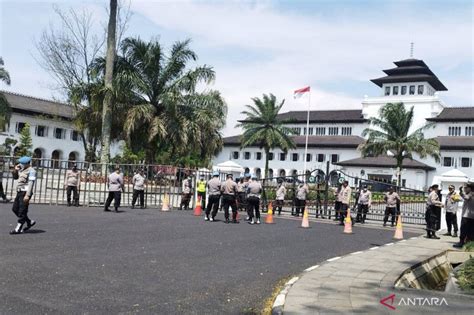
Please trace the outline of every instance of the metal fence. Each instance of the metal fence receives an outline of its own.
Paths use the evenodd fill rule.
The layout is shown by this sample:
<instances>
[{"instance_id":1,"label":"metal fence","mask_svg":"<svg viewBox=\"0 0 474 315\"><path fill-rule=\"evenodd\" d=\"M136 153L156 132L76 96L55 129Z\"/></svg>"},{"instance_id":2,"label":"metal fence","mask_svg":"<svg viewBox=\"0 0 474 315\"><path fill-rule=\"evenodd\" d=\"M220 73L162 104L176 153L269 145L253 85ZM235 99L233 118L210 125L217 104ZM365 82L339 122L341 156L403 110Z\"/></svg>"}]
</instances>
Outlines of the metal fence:
<instances>
[{"instance_id":1,"label":"metal fence","mask_svg":"<svg viewBox=\"0 0 474 315\"><path fill-rule=\"evenodd\" d=\"M357 212L358 193L363 185L367 185L372 194L372 204L367 215L367 220L378 221L383 221L386 206L384 200L384 196L391 186L400 196L401 201L399 205L399 209L404 223L425 225L425 215L427 192L404 187L400 187L391 183L365 179L355 176L347 174L339 170L333 170L326 175L319 170L315 170L307 173L307 175L298 175L267 178L262 181L264 189L262 205L265 210L268 206L268 203L275 201L276 191L278 186L277 181L282 180L287 190L284 203L283 211L294 213L295 209L295 197L297 188L300 183L307 182L309 190L306 202L309 214L317 217L329 219L335 218L336 214L335 209L335 196L338 186L346 179L352 189L352 195L350 201L350 206L353 217Z\"/></svg>"},{"instance_id":2,"label":"metal fence","mask_svg":"<svg viewBox=\"0 0 474 315\"><path fill-rule=\"evenodd\" d=\"M143 169L146 178L145 185L145 206L151 208L161 208L165 195L169 196L170 207L178 208L181 202L182 182L185 177L191 176L192 188L196 187L196 179L202 176L207 180L211 177L210 171L175 167L167 165L133 164L115 164L103 165L99 163L80 162L43 159L33 159L32 164L37 172L37 179L31 201L33 203L56 205L62 205L67 203L65 180L66 173L75 163L80 174L79 203L84 206L103 206L108 195L107 182L107 176L114 170L115 166L119 166L124 177L124 190L122 194L122 206L128 206L132 204L133 188L132 179L138 169ZM11 171L17 163L17 158L5 156L0 158L0 175L4 191L8 198L14 198L16 191L16 183L13 179ZM195 200L193 196L190 203L194 208Z\"/></svg>"}]
</instances>

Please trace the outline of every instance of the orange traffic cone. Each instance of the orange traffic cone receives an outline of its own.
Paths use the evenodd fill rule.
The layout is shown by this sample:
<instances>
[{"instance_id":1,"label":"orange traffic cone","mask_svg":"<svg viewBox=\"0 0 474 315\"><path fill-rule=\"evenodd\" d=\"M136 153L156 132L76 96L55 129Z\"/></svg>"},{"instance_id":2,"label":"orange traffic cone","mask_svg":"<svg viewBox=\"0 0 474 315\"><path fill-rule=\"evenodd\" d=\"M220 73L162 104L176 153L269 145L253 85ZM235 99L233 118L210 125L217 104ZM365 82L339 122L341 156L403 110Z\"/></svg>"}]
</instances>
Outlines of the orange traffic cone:
<instances>
[{"instance_id":1,"label":"orange traffic cone","mask_svg":"<svg viewBox=\"0 0 474 315\"><path fill-rule=\"evenodd\" d=\"M268 208L266 219L265 223L268 224L274 224L273 217L273 211L272 202L270 202Z\"/></svg>"},{"instance_id":2,"label":"orange traffic cone","mask_svg":"<svg viewBox=\"0 0 474 315\"><path fill-rule=\"evenodd\" d=\"M169 197L167 193L165 193L165 195L163 199L163 203L162 206L161 211L168 211L170 210L169 205Z\"/></svg>"},{"instance_id":3,"label":"orange traffic cone","mask_svg":"<svg viewBox=\"0 0 474 315\"><path fill-rule=\"evenodd\" d=\"M194 210L194 216L201 216L202 214L201 197L202 196L199 196L197 201L196 206Z\"/></svg>"},{"instance_id":4,"label":"orange traffic cone","mask_svg":"<svg viewBox=\"0 0 474 315\"><path fill-rule=\"evenodd\" d=\"M303 228L309 228L309 217L307 207L305 207L301 226Z\"/></svg>"},{"instance_id":5,"label":"orange traffic cone","mask_svg":"<svg viewBox=\"0 0 474 315\"><path fill-rule=\"evenodd\" d=\"M347 214L347 215L345 219L344 229L344 233L348 234L352 234L352 223L350 214L350 210L348 207Z\"/></svg>"},{"instance_id":6,"label":"orange traffic cone","mask_svg":"<svg viewBox=\"0 0 474 315\"><path fill-rule=\"evenodd\" d=\"M403 239L403 233L402 226L401 215L398 215L397 223L395 233L393 238L399 240Z\"/></svg>"}]
</instances>

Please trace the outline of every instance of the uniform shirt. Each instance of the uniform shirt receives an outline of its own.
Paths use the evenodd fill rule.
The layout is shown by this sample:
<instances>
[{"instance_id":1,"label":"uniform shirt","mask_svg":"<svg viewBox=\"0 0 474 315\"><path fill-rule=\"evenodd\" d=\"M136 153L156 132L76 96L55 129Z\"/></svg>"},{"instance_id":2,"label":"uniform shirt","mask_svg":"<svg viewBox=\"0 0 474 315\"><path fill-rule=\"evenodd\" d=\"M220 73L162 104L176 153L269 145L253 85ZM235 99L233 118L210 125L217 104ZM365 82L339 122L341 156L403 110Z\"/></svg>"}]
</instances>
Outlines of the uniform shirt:
<instances>
[{"instance_id":1,"label":"uniform shirt","mask_svg":"<svg viewBox=\"0 0 474 315\"><path fill-rule=\"evenodd\" d=\"M262 190L262 187L260 183L261 182L253 181L250 183L249 184L247 188L248 196L249 197L255 197L260 198L260 194Z\"/></svg>"},{"instance_id":2,"label":"uniform shirt","mask_svg":"<svg viewBox=\"0 0 474 315\"><path fill-rule=\"evenodd\" d=\"M370 207L372 199L371 198L371 192L368 190L367 189L364 193L364 190L362 190L359 195L359 199L358 203L362 205L369 205Z\"/></svg>"},{"instance_id":3,"label":"uniform shirt","mask_svg":"<svg viewBox=\"0 0 474 315\"><path fill-rule=\"evenodd\" d=\"M245 182L240 183L240 181L237 185L237 192L240 193L244 193L246 191L246 187L248 183L249 182L243 183Z\"/></svg>"},{"instance_id":4,"label":"uniform shirt","mask_svg":"<svg viewBox=\"0 0 474 315\"><path fill-rule=\"evenodd\" d=\"M433 191L429 194L428 198L427 203L428 206L432 205L437 207L441 207L443 205L441 201L439 201L439 194L437 192Z\"/></svg>"},{"instance_id":5,"label":"uniform shirt","mask_svg":"<svg viewBox=\"0 0 474 315\"><path fill-rule=\"evenodd\" d=\"M458 203L461 199L461 198L454 190L452 193L448 193L446 196L445 205L446 212L452 213L456 213L458 209Z\"/></svg>"},{"instance_id":6,"label":"uniform shirt","mask_svg":"<svg viewBox=\"0 0 474 315\"><path fill-rule=\"evenodd\" d=\"M348 184L346 187L342 186L340 191L339 194L339 200L342 204L346 204L348 205L350 201L351 195L352 190L351 189Z\"/></svg>"},{"instance_id":7,"label":"uniform shirt","mask_svg":"<svg viewBox=\"0 0 474 315\"><path fill-rule=\"evenodd\" d=\"M14 170L13 173L13 178L18 180L17 185L17 191L22 191L27 192L27 195L31 197L33 193L33 187L36 180L36 170L32 167L31 166L20 170Z\"/></svg>"},{"instance_id":8,"label":"uniform shirt","mask_svg":"<svg viewBox=\"0 0 474 315\"><path fill-rule=\"evenodd\" d=\"M221 190L221 192L225 195L235 195L237 191L237 184L231 179L227 179L223 184Z\"/></svg>"},{"instance_id":9,"label":"uniform shirt","mask_svg":"<svg viewBox=\"0 0 474 315\"><path fill-rule=\"evenodd\" d=\"M300 200L306 200L306 197L309 191L307 185L303 185L299 187L298 188L296 194L296 198Z\"/></svg>"},{"instance_id":10,"label":"uniform shirt","mask_svg":"<svg viewBox=\"0 0 474 315\"><path fill-rule=\"evenodd\" d=\"M191 192L191 186L190 181L189 179L185 179L183 182L182 191L183 194L190 194Z\"/></svg>"},{"instance_id":11,"label":"uniform shirt","mask_svg":"<svg viewBox=\"0 0 474 315\"><path fill-rule=\"evenodd\" d=\"M338 186L340 187L336 188L335 192L334 190L335 200L336 202L340 202L341 201L340 199L340 195L339 195L341 191L342 187L343 186Z\"/></svg>"},{"instance_id":12,"label":"uniform shirt","mask_svg":"<svg viewBox=\"0 0 474 315\"><path fill-rule=\"evenodd\" d=\"M114 191L121 191L121 189L123 185L123 175L119 173L113 172L113 173L109 175L108 180L109 191L113 192Z\"/></svg>"},{"instance_id":13,"label":"uniform shirt","mask_svg":"<svg viewBox=\"0 0 474 315\"><path fill-rule=\"evenodd\" d=\"M140 173L136 173L138 174L135 174L132 180L133 185L133 189L136 190L144 190L145 179L144 175L143 177Z\"/></svg>"},{"instance_id":14,"label":"uniform shirt","mask_svg":"<svg viewBox=\"0 0 474 315\"><path fill-rule=\"evenodd\" d=\"M286 189L284 185L279 185L281 186L277 189L276 194L276 199L279 200L284 200L286 193Z\"/></svg>"},{"instance_id":15,"label":"uniform shirt","mask_svg":"<svg viewBox=\"0 0 474 315\"><path fill-rule=\"evenodd\" d=\"M197 191L202 193L206 192L206 181L202 180L199 180L197 183Z\"/></svg>"},{"instance_id":16,"label":"uniform shirt","mask_svg":"<svg viewBox=\"0 0 474 315\"><path fill-rule=\"evenodd\" d=\"M218 177L214 177L207 183L208 193L211 196L220 195L221 191L221 183Z\"/></svg>"},{"instance_id":17,"label":"uniform shirt","mask_svg":"<svg viewBox=\"0 0 474 315\"><path fill-rule=\"evenodd\" d=\"M467 194L466 193L462 193L461 196L464 200L463 206L462 209L462 216L463 218L467 218L474 219L474 196L473 192L471 192Z\"/></svg>"},{"instance_id":18,"label":"uniform shirt","mask_svg":"<svg viewBox=\"0 0 474 315\"><path fill-rule=\"evenodd\" d=\"M78 186L80 177L79 176L79 172L71 170L69 170L66 172L65 181L65 185L70 186Z\"/></svg>"},{"instance_id":19,"label":"uniform shirt","mask_svg":"<svg viewBox=\"0 0 474 315\"><path fill-rule=\"evenodd\" d=\"M399 195L395 192L392 193L388 192L387 192L384 197L386 204L388 208L395 208L397 205L397 201L400 201L400 199Z\"/></svg>"}]
</instances>

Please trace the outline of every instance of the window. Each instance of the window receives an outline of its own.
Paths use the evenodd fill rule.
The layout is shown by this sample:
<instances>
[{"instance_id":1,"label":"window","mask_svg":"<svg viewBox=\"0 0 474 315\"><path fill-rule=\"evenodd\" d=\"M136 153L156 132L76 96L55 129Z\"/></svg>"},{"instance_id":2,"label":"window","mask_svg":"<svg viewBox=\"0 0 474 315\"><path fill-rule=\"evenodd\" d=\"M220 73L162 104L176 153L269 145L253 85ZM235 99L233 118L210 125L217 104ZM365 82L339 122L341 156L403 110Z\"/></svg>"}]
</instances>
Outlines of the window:
<instances>
[{"instance_id":1,"label":"window","mask_svg":"<svg viewBox=\"0 0 474 315\"><path fill-rule=\"evenodd\" d=\"M250 152L244 152L244 158L245 160L249 160L251 155Z\"/></svg>"},{"instance_id":2,"label":"window","mask_svg":"<svg viewBox=\"0 0 474 315\"><path fill-rule=\"evenodd\" d=\"M393 86L393 90L392 94L394 95L398 95L399 89L399 87L397 86Z\"/></svg>"},{"instance_id":3,"label":"window","mask_svg":"<svg viewBox=\"0 0 474 315\"><path fill-rule=\"evenodd\" d=\"M309 135L313 135L313 127L310 127L309 130Z\"/></svg>"},{"instance_id":4,"label":"window","mask_svg":"<svg viewBox=\"0 0 474 315\"><path fill-rule=\"evenodd\" d=\"M37 127L36 125L35 135L39 137L46 137L47 135L47 127L38 125Z\"/></svg>"},{"instance_id":5,"label":"window","mask_svg":"<svg viewBox=\"0 0 474 315\"><path fill-rule=\"evenodd\" d=\"M17 122L16 127L16 132L19 133L20 133L23 128L25 127L26 123L22 122Z\"/></svg>"},{"instance_id":6,"label":"window","mask_svg":"<svg viewBox=\"0 0 474 315\"><path fill-rule=\"evenodd\" d=\"M409 88L409 93L410 95L414 95L415 93L415 85L411 85Z\"/></svg>"},{"instance_id":7,"label":"window","mask_svg":"<svg viewBox=\"0 0 474 315\"><path fill-rule=\"evenodd\" d=\"M338 127L329 127L329 135L338 135Z\"/></svg>"},{"instance_id":8,"label":"window","mask_svg":"<svg viewBox=\"0 0 474 315\"><path fill-rule=\"evenodd\" d=\"M232 159L239 159L239 152L238 151L234 151L233 153L232 151Z\"/></svg>"},{"instance_id":9,"label":"window","mask_svg":"<svg viewBox=\"0 0 474 315\"><path fill-rule=\"evenodd\" d=\"M261 160L262 158L262 153L260 152L256 152L255 156L256 160Z\"/></svg>"},{"instance_id":10,"label":"window","mask_svg":"<svg viewBox=\"0 0 474 315\"><path fill-rule=\"evenodd\" d=\"M298 161L299 157L299 154L297 153L293 153L292 156L292 161Z\"/></svg>"},{"instance_id":11,"label":"window","mask_svg":"<svg viewBox=\"0 0 474 315\"><path fill-rule=\"evenodd\" d=\"M301 133L301 128L299 127L295 127L297 128L293 128L294 135L300 135Z\"/></svg>"},{"instance_id":12,"label":"window","mask_svg":"<svg viewBox=\"0 0 474 315\"><path fill-rule=\"evenodd\" d=\"M324 162L325 160L325 155L323 154L318 154L317 157L317 161L320 162Z\"/></svg>"},{"instance_id":13,"label":"window","mask_svg":"<svg viewBox=\"0 0 474 315\"><path fill-rule=\"evenodd\" d=\"M270 161L274 159L274 154L270 152L268 155L268 158Z\"/></svg>"},{"instance_id":14,"label":"window","mask_svg":"<svg viewBox=\"0 0 474 315\"><path fill-rule=\"evenodd\" d=\"M80 141L80 136L78 131L72 130L71 133L71 140L76 141Z\"/></svg>"},{"instance_id":15,"label":"window","mask_svg":"<svg viewBox=\"0 0 474 315\"><path fill-rule=\"evenodd\" d=\"M390 87L385 87L385 96L391 95L390 94Z\"/></svg>"},{"instance_id":16,"label":"window","mask_svg":"<svg viewBox=\"0 0 474 315\"><path fill-rule=\"evenodd\" d=\"M465 127L465 136L474 136L474 127L468 126L470 127Z\"/></svg>"},{"instance_id":17,"label":"window","mask_svg":"<svg viewBox=\"0 0 474 315\"><path fill-rule=\"evenodd\" d=\"M445 167L449 167L453 166L453 160L455 160L451 157L444 157L443 160L443 166Z\"/></svg>"},{"instance_id":18,"label":"window","mask_svg":"<svg viewBox=\"0 0 474 315\"><path fill-rule=\"evenodd\" d=\"M402 179L402 187L406 187L406 179Z\"/></svg>"},{"instance_id":19,"label":"window","mask_svg":"<svg viewBox=\"0 0 474 315\"><path fill-rule=\"evenodd\" d=\"M418 85L418 95L422 95L424 91L424 86L422 85Z\"/></svg>"},{"instance_id":20,"label":"window","mask_svg":"<svg viewBox=\"0 0 474 315\"><path fill-rule=\"evenodd\" d=\"M459 126L450 126L452 127L448 127L448 135L451 136L461 136L461 127Z\"/></svg>"},{"instance_id":21,"label":"window","mask_svg":"<svg viewBox=\"0 0 474 315\"><path fill-rule=\"evenodd\" d=\"M352 127L342 127L341 130L343 136L348 136L352 134Z\"/></svg>"},{"instance_id":22,"label":"window","mask_svg":"<svg viewBox=\"0 0 474 315\"><path fill-rule=\"evenodd\" d=\"M54 137L57 139L62 139L64 138L65 130L61 128L55 128Z\"/></svg>"},{"instance_id":23,"label":"window","mask_svg":"<svg viewBox=\"0 0 474 315\"><path fill-rule=\"evenodd\" d=\"M311 154L307 154L306 157L306 162L311 162L312 159L312 155Z\"/></svg>"},{"instance_id":24,"label":"window","mask_svg":"<svg viewBox=\"0 0 474 315\"><path fill-rule=\"evenodd\" d=\"M461 167L471 167L472 165L472 160L471 158L463 157L461 159Z\"/></svg>"},{"instance_id":25,"label":"window","mask_svg":"<svg viewBox=\"0 0 474 315\"><path fill-rule=\"evenodd\" d=\"M406 95L407 90L407 86L402 86L401 89L401 95Z\"/></svg>"},{"instance_id":26,"label":"window","mask_svg":"<svg viewBox=\"0 0 474 315\"><path fill-rule=\"evenodd\" d=\"M331 163L337 163L339 159L339 155L337 154L332 154L331 157Z\"/></svg>"},{"instance_id":27,"label":"window","mask_svg":"<svg viewBox=\"0 0 474 315\"><path fill-rule=\"evenodd\" d=\"M286 159L286 153L280 153L280 161L285 161Z\"/></svg>"},{"instance_id":28,"label":"window","mask_svg":"<svg viewBox=\"0 0 474 315\"><path fill-rule=\"evenodd\" d=\"M326 132L326 128L324 127L316 127L315 130L315 135L324 135L326 134L325 130Z\"/></svg>"}]
</instances>

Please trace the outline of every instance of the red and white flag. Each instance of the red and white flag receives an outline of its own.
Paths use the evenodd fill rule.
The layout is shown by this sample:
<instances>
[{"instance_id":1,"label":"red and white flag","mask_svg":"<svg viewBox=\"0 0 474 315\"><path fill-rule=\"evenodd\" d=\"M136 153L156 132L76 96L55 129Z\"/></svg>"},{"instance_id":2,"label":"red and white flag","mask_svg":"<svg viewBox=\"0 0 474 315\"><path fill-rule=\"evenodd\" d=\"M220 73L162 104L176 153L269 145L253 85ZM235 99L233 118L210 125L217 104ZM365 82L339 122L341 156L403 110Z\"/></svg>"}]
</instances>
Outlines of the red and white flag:
<instances>
[{"instance_id":1,"label":"red and white flag","mask_svg":"<svg viewBox=\"0 0 474 315\"><path fill-rule=\"evenodd\" d=\"M303 96L308 94L310 91L310 86L309 86L302 88L294 91L294 98L297 99L303 97Z\"/></svg>"}]
</instances>

